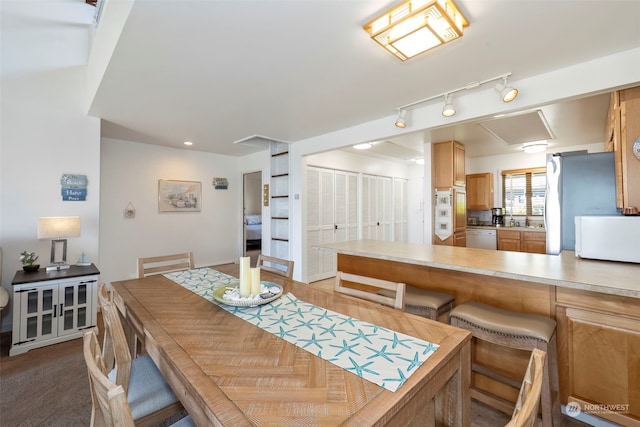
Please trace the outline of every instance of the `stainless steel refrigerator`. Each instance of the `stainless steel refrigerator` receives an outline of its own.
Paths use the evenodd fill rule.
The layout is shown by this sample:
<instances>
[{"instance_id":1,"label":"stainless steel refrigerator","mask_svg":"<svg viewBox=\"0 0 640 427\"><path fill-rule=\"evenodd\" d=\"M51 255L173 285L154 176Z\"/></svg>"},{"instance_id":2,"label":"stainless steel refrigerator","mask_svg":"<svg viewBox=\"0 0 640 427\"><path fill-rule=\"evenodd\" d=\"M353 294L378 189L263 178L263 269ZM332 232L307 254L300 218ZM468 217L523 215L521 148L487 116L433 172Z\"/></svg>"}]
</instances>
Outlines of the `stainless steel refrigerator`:
<instances>
[{"instance_id":1,"label":"stainless steel refrigerator","mask_svg":"<svg viewBox=\"0 0 640 427\"><path fill-rule=\"evenodd\" d=\"M614 154L610 152L588 154L584 152L573 152L548 155L546 167L547 187L545 205L545 222L547 241L547 254L558 254L563 250L575 250L575 217L587 215L619 215L616 205L616 192Z\"/></svg>"}]
</instances>

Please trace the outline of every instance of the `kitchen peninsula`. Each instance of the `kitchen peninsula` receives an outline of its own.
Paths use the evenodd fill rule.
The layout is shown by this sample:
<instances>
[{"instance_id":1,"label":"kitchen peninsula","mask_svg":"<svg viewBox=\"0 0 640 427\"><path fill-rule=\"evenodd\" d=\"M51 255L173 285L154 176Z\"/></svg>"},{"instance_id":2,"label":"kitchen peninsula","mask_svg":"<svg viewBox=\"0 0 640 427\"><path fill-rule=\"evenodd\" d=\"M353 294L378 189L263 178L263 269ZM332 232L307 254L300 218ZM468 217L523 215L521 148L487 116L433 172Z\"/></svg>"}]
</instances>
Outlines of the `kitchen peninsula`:
<instances>
[{"instance_id":1,"label":"kitchen peninsula","mask_svg":"<svg viewBox=\"0 0 640 427\"><path fill-rule=\"evenodd\" d=\"M640 264L599 261L576 258L573 251L565 251L558 256L517 252L368 240L358 240L317 246L319 249L336 253L338 270L402 282L418 287L452 293L458 304L472 300L511 310L543 315L556 319L558 326L558 357L561 397L563 405L571 401L586 405L623 405L623 410L598 412L594 415L625 425L640 425L640 384L637 379L640 372ZM529 355L479 342L475 344L474 360L497 367L506 375L520 381ZM476 374L475 382L514 402L518 390L506 390L497 383Z\"/></svg>"}]
</instances>

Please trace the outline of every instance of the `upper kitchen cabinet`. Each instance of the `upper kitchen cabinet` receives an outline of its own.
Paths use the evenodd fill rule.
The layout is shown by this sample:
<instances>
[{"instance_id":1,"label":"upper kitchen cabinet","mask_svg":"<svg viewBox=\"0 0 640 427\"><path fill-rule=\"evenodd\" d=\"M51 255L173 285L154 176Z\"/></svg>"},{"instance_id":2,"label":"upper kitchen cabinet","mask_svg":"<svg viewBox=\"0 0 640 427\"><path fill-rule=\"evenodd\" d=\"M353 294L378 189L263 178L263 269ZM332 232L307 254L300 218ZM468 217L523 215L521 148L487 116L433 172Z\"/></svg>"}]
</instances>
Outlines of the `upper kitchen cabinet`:
<instances>
[{"instance_id":1,"label":"upper kitchen cabinet","mask_svg":"<svg viewBox=\"0 0 640 427\"><path fill-rule=\"evenodd\" d=\"M449 141L445 142L435 143L432 146L433 186L437 188L444 188L456 186L461 187L465 187L466 183L465 168L465 150L463 145L455 141Z\"/></svg>"},{"instance_id":2,"label":"upper kitchen cabinet","mask_svg":"<svg viewBox=\"0 0 640 427\"><path fill-rule=\"evenodd\" d=\"M493 207L494 195L494 188L493 173L466 174L467 207L468 210L489 210Z\"/></svg>"},{"instance_id":3,"label":"upper kitchen cabinet","mask_svg":"<svg viewBox=\"0 0 640 427\"><path fill-rule=\"evenodd\" d=\"M640 137L640 87L615 92L612 94L607 127L608 144L607 149L615 153L616 186L617 194L617 207L622 208L632 206L640 207L640 159L634 155L634 144Z\"/></svg>"}]
</instances>

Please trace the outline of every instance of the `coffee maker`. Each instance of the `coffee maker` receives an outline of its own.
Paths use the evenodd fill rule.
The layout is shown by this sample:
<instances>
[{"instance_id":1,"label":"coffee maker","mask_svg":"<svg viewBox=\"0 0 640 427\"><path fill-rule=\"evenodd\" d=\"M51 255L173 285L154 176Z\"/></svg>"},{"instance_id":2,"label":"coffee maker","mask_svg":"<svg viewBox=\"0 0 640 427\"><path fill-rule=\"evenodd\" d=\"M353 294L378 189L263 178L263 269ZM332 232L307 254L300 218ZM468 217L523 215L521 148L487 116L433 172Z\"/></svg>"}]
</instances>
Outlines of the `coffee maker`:
<instances>
[{"instance_id":1,"label":"coffee maker","mask_svg":"<svg viewBox=\"0 0 640 427\"><path fill-rule=\"evenodd\" d=\"M504 224L504 208L492 208L492 225L497 226L503 226Z\"/></svg>"}]
</instances>

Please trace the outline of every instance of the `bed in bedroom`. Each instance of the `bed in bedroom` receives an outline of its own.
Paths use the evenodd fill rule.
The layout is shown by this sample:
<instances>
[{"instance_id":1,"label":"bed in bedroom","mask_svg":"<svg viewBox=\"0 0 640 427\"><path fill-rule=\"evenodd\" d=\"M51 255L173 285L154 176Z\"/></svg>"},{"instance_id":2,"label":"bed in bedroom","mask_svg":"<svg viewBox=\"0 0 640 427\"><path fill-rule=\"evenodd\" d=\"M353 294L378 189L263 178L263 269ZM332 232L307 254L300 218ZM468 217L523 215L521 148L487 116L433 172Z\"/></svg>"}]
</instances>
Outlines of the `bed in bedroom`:
<instances>
[{"instance_id":1,"label":"bed in bedroom","mask_svg":"<svg viewBox=\"0 0 640 427\"><path fill-rule=\"evenodd\" d=\"M262 222L261 215L257 214L258 215L245 215L245 238L247 247L254 247L261 248L262 228Z\"/></svg>"}]
</instances>

